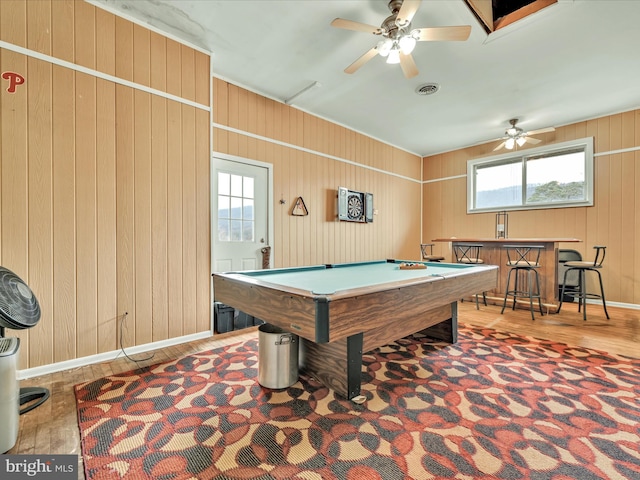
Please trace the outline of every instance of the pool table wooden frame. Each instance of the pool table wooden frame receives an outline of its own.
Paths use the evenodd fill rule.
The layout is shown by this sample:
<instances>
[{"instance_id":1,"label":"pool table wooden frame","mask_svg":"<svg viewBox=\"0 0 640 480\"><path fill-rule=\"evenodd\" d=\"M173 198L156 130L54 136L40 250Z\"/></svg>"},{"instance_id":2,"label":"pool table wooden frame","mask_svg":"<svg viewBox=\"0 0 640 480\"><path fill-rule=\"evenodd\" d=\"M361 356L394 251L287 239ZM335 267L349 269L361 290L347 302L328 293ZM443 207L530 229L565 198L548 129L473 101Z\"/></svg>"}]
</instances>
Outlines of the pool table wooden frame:
<instances>
[{"instance_id":1,"label":"pool table wooden frame","mask_svg":"<svg viewBox=\"0 0 640 480\"><path fill-rule=\"evenodd\" d=\"M213 273L214 299L290 332L300 336L300 368L340 394L350 399L360 395L362 359L363 353L414 333L428 329L430 335L454 344L457 340L457 300L496 287L498 266L481 265L461 269L456 267L450 275L402 280L343 290L330 294L318 295L309 291L269 282L269 275L252 276L246 272ZM294 268L268 270L274 272L294 271ZM401 263L395 260L386 260L390 263Z\"/></svg>"}]
</instances>

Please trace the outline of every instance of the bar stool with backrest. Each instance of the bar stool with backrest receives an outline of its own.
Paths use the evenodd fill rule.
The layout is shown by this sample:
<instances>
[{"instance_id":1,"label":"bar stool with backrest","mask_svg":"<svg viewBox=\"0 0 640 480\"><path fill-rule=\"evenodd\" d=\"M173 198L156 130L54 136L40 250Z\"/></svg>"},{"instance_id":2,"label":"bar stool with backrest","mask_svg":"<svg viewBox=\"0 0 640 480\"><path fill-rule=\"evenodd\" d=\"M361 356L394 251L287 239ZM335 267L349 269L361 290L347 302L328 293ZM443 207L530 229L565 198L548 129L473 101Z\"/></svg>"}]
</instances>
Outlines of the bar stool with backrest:
<instances>
[{"instance_id":1,"label":"bar stool with backrest","mask_svg":"<svg viewBox=\"0 0 640 480\"><path fill-rule=\"evenodd\" d=\"M504 245L507 255L507 262L506 264L509 268L504 301L502 307L501 314L504 312L509 296L513 296L513 301L512 310L515 310L516 302L517 298L528 298L529 302L532 319L535 320L533 301L536 297L539 305L540 314L544 315L542 307L540 291L540 284L538 270L540 266L540 256L545 247L536 245L531 246L515 245ZM515 277L512 290L510 289L512 273ZM534 284L534 279L536 291L533 290Z\"/></svg>"},{"instance_id":2,"label":"bar stool with backrest","mask_svg":"<svg viewBox=\"0 0 640 480\"><path fill-rule=\"evenodd\" d=\"M434 262L439 262L445 259L445 256L433 255L433 249L434 243L428 244L421 244L421 249L422 259L427 261Z\"/></svg>"},{"instance_id":3,"label":"bar stool with backrest","mask_svg":"<svg viewBox=\"0 0 640 480\"><path fill-rule=\"evenodd\" d=\"M583 314L583 318L586 322L586 299L601 299L607 320L610 318L607 310L601 274L599 270L602 266L603 261L606 253L606 246L593 246L596 251L594 262L576 261L565 262L564 266L566 269L564 274L563 285L557 312L559 313L561 309L565 295L576 298L578 298L578 311L582 310ZM592 271L596 273L598 277L600 288L600 294L590 293L586 291L586 271ZM565 291L565 285L567 282L567 275L573 271L578 271L578 286L577 291Z\"/></svg>"},{"instance_id":4,"label":"bar stool with backrest","mask_svg":"<svg viewBox=\"0 0 640 480\"><path fill-rule=\"evenodd\" d=\"M572 249L558 249L558 274L557 278L558 286L558 298L561 298L563 285L568 292L575 292L578 288L578 278L579 276L577 271L572 271L565 279L564 274L567 268L565 265L568 262L583 261L582 256L579 251ZM564 301L567 302L574 302L574 297L565 294Z\"/></svg>"},{"instance_id":5,"label":"bar stool with backrest","mask_svg":"<svg viewBox=\"0 0 640 480\"><path fill-rule=\"evenodd\" d=\"M483 260L480 256L480 252L483 246L482 244L454 244L453 249L454 255L457 263L470 264L484 264ZM486 292L482 292L484 306L487 306ZM479 309L478 294L475 295L476 304L476 308Z\"/></svg>"}]
</instances>

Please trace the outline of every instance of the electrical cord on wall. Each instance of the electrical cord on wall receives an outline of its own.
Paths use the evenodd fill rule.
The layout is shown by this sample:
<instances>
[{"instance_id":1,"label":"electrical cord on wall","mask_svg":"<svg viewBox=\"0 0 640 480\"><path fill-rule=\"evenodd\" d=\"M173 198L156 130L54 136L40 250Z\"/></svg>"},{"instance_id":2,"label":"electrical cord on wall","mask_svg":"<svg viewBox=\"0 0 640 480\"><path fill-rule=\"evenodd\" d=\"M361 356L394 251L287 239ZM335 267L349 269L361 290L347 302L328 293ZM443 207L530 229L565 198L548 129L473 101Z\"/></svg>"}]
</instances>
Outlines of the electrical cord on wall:
<instances>
[{"instance_id":1,"label":"electrical cord on wall","mask_svg":"<svg viewBox=\"0 0 640 480\"><path fill-rule=\"evenodd\" d=\"M121 350L125 357L129 360L136 363L140 367L139 363L147 361L153 359L155 356L155 352L150 355L146 357L141 359L137 359L130 356L125 350L123 344L123 327L125 318L128 316L128 312L125 311L121 317L120 324L120 329L119 342Z\"/></svg>"}]
</instances>

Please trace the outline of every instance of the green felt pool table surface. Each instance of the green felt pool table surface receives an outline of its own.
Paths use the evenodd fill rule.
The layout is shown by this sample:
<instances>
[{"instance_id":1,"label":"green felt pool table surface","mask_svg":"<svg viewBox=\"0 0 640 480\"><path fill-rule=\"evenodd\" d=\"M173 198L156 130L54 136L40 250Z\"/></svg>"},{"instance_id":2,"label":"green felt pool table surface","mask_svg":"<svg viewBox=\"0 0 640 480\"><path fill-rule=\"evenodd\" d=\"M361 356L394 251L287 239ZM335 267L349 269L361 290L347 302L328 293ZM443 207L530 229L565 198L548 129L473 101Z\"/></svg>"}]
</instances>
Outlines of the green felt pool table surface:
<instances>
[{"instance_id":1,"label":"green felt pool table surface","mask_svg":"<svg viewBox=\"0 0 640 480\"><path fill-rule=\"evenodd\" d=\"M341 291L410 280L423 279L434 277L446 277L474 267L468 265L420 262L412 262L426 265L427 269L400 269L401 260L393 260L329 265L271 270L260 270L241 273L250 277L258 278L266 282L307 291L316 295L330 295Z\"/></svg>"}]
</instances>

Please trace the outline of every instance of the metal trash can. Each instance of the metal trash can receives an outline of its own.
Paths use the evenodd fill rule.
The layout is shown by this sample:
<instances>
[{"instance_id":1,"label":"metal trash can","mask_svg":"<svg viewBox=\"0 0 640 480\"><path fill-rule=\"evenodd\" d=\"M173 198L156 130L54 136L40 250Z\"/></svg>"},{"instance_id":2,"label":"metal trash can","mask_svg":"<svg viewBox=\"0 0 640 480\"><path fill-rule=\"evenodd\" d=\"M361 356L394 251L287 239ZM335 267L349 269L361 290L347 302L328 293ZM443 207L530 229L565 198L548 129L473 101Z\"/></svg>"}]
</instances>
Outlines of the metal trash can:
<instances>
[{"instance_id":1,"label":"metal trash can","mask_svg":"<svg viewBox=\"0 0 640 480\"><path fill-rule=\"evenodd\" d=\"M298 379L298 355L299 339L298 335L293 334L271 324L265 323L259 327L258 366L258 381L262 386L273 389L281 389L293 385Z\"/></svg>"}]
</instances>

